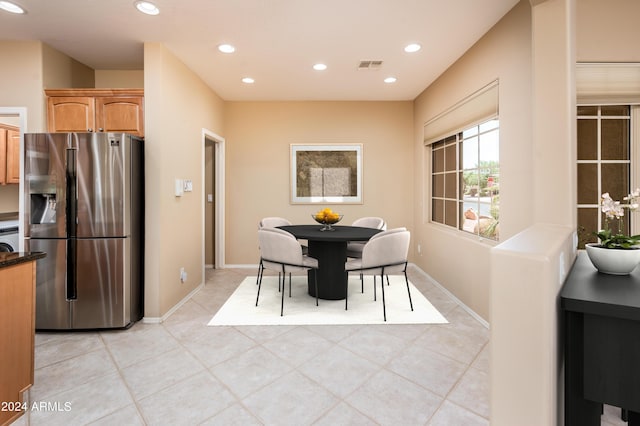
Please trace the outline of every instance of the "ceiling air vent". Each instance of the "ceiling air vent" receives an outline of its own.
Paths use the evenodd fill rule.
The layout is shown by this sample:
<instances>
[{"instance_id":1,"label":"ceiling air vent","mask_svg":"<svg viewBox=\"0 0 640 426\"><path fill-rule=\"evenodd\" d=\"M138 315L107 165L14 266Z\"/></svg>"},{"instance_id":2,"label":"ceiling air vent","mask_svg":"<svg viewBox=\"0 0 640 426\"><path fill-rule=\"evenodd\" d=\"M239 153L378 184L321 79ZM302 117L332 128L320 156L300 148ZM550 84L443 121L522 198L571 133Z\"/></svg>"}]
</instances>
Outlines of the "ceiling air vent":
<instances>
[{"instance_id":1,"label":"ceiling air vent","mask_svg":"<svg viewBox=\"0 0 640 426\"><path fill-rule=\"evenodd\" d=\"M363 60L359 62L358 66L358 70L375 70L380 69L384 61L380 60Z\"/></svg>"}]
</instances>

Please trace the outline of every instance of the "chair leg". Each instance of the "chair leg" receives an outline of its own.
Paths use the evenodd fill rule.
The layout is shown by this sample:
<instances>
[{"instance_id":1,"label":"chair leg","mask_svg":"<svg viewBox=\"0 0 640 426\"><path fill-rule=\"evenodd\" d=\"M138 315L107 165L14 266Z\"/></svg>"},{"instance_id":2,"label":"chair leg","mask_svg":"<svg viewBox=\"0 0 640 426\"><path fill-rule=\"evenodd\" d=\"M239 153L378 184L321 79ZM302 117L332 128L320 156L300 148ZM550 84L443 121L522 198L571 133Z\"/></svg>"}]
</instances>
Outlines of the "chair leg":
<instances>
[{"instance_id":1,"label":"chair leg","mask_svg":"<svg viewBox=\"0 0 640 426\"><path fill-rule=\"evenodd\" d=\"M317 276L317 269L314 269L314 278L315 288L316 302L316 306L318 306L318 286L317 281L318 283Z\"/></svg>"},{"instance_id":2,"label":"chair leg","mask_svg":"<svg viewBox=\"0 0 640 426\"><path fill-rule=\"evenodd\" d=\"M257 295L256 300L256 306L258 306L258 302L261 286L262 277L263 273L259 271L257 283L258 287ZM261 260L261 264L262 266L262 262Z\"/></svg>"},{"instance_id":3,"label":"chair leg","mask_svg":"<svg viewBox=\"0 0 640 426\"><path fill-rule=\"evenodd\" d=\"M263 262L261 257L260 260L259 264L257 277L256 282L256 284L257 286L261 278L261 274L263 273Z\"/></svg>"},{"instance_id":4,"label":"chair leg","mask_svg":"<svg viewBox=\"0 0 640 426\"><path fill-rule=\"evenodd\" d=\"M348 282L349 274L346 270L345 272L346 276L345 285L345 310L348 310Z\"/></svg>"},{"instance_id":5,"label":"chair leg","mask_svg":"<svg viewBox=\"0 0 640 426\"><path fill-rule=\"evenodd\" d=\"M410 303L411 311L415 310L413 309L412 300L410 292L409 284L407 275L406 271L406 267L404 272L407 289Z\"/></svg>"},{"instance_id":6,"label":"chair leg","mask_svg":"<svg viewBox=\"0 0 640 426\"><path fill-rule=\"evenodd\" d=\"M377 301L376 286L376 276L374 273L373 277L374 283L373 288L374 286L374 301ZM384 283L384 280L381 282Z\"/></svg>"},{"instance_id":7,"label":"chair leg","mask_svg":"<svg viewBox=\"0 0 640 426\"><path fill-rule=\"evenodd\" d=\"M282 283L281 302L281 316L283 316L283 310L284 296L285 290L284 290L286 278L285 268L283 264L282 266L283 270L281 276L282 274ZM279 277L279 282L278 284L280 289L280 275Z\"/></svg>"},{"instance_id":8,"label":"chair leg","mask_svg":"<svg viewBox=\"0 0 640 426\"><path fill-rule=\"evenodd\" d=\"M387 285L390 286L389 275L388 274L386 275L387 281Z\"/></svg>"},{"instance_id":9,"label":"chair leg","mask_svg":"<svg viewBox=\"0 0 640 426\"><path fill-rule=\"evenodd\" d=\"M289 297L291 297L291 272L289 275Z\"/></svg>"},{"instance_id":10,"label":"chair leg","mask_svg":"<svg viewBox=\"0 0 640 426\"><path fill-rule=\"evenodd\" d=\"M382 291L383 309L383 314L384 320L386 323L386 306L385 301L384 282L384 266L381 273L381 287Z\"/></svg>"},{"instance_id":11,"label":"chair leg","mask_svg":"<svg viewBox=\"0 0 640 426\"><path fill-rule=\"evenodd\" d=\"M363 274L364 273L360 272L361 289L361 293L364 293L364 287Z\"/></svg>"}]
</instances>

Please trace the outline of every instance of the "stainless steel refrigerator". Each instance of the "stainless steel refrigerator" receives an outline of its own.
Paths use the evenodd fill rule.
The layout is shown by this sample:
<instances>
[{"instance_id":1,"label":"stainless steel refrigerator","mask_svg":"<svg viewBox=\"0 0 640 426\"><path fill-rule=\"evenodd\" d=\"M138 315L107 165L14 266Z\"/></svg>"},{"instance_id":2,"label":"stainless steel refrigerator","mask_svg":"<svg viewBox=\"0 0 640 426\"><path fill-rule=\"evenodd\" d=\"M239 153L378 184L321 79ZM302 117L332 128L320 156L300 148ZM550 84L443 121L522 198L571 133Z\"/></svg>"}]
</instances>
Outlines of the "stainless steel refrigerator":
<instances>
[{"instance_id":1,"label":"stainless steel refrigerator","mask_svg":"<svg viewBox=\"0 0 640 426\"><path fill-rule=\"evenodd\" d=\"M144 182L143 140L127 134L105 133L25 133L25 161L24 166L25 210L23 215L26 251L45 251L46 257L36 263L36 330L67 330L125 328L143 317Z\"/></svg>"}]
</instances>

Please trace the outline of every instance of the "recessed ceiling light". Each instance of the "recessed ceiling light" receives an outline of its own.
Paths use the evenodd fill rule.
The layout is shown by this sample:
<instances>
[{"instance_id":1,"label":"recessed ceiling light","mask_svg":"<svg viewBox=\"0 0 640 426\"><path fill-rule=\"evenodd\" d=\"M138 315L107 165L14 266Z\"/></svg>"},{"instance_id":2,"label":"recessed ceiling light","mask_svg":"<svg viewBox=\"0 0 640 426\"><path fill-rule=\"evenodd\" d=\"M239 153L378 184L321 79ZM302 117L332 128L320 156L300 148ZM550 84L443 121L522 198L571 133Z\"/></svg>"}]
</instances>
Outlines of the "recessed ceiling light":
<instances>
[{"instance_id":1,"label":"recessed ceiling light","mask_svg":"<svg viewBox=\"0 0 640 426\"><path fill-rule=\"evenodd\" d=\"M327 65L326 65L322 63L318 63L313 65L313 69L318 71L322 71L327 69Z\"/></svg>"},{"instance_id":2,"label":"recessed ceiling light","mask_svg":"<svg viewBox=\"0 0 640 426\"><path fill-rule=\"evenodd\" d=\"M252 84L256 81L252 78L248 77L244 77L243 79L242 77L242 82L248 84Z\"/></svg>"},{"instance_id":3,"label":"recessed ceiling light","mask_svg":"<svg viewBox=\"0 0 640 426\"><path fill-rule=\"evenodd\" d=\"M24 9L16 4L6 1L0 1L0 9L4 10L11 13L18 14L24 14L26 13Z\"/></svg>"},{"instance_id":4,"label":"recessed ceiling light","mask_svg":"<svg viewBox=\"0 0 640 426\"><path fill-rule=\"evenodd\" d=\"M384 79L384 82L389 84L391 83L395 83L397 80L397 78L395 77L388 77Z\"/></svg>"},{"instance_id":5,"label":"recessed ceiling light","mask_svg":"<svg viewBox=\"0 0 640 426\"><path fill-rule=\"evenodd\" d=\"M421 45L417 43L413 43L406 46L405 45L404 51L408 53L413 53L418 51L421 49Z\"/></svg>"},{"instance_id":6,"label":"recessed ceiling light","mask_svg":"<svg viewBox=\"0 0 640 426\"><path fill-rule=\"evenodd\" d=\"M136 8L141 12L150 15L158 15L160 12L157 6L154 4L150 2L146 1L137 1L134 3Z\"/></svg>"},{"instance_id":7,"label":"recessed ceiling light","mask_svg":"<svg viewBox=\"0 0 640 426\"><path fill-rule=\"evenodd\" d=\"M235 47L229 44L222 44L218 45L218 50L223 53L231 53L235 52Z\"/></svg>"}]
</instances>

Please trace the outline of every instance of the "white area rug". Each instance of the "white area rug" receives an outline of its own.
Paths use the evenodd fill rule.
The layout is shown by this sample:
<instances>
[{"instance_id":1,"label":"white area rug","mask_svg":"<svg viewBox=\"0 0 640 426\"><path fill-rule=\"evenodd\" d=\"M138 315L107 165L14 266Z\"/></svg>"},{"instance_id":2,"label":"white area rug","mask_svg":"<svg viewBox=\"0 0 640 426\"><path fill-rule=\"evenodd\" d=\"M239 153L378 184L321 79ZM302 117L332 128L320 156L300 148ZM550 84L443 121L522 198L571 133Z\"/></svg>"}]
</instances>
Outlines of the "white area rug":
<instances>
[{"instance_id":1,"label":"white area rug","mask_svg":"<svg viewBox=\"0 0 640 426\"><path fill-rule=\"evenodd\" d=\"M349 276L349 289L348 310L345 310L345 300L336 301L319 299L319 306L315 306L315 298L308 294L306 276L292 276L292 296L289 297L287 277L284 305L284 316L280 316L281 295L278 291L278 276L265 276L262 283L259 304L255 306L257 290L256 277L247 277L209 322L208 326L267 325L338 325L361 324L384 324L382 298L379 276L376 281L377 301L373 301L373 276L365 277L364 293L361 293L359 276ZM433 305L410 283L414 312L410 308L404 276L390 276L390 286L385 285L385 294L387 318L386 324L422 324L447 323L447 321Z\"/></svg>"}]
</instances>

